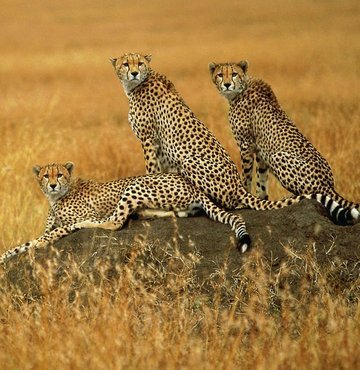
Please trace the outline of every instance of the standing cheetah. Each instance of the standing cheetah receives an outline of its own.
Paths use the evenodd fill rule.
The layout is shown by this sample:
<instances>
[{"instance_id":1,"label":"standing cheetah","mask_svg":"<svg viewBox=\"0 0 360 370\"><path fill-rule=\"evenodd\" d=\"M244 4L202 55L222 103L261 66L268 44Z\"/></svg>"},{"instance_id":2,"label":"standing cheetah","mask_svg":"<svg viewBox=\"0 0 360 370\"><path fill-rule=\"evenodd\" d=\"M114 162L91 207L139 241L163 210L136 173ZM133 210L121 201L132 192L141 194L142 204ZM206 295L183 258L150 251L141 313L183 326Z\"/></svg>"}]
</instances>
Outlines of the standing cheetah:
<instances>
[{"instance_id":1,"label":"standing cheetah","mask_svg":"<svg viewBox=\"0 0 360 370\"><path fill-rule=\"evenodd\" d=\"M211 63L209 67L212 80L221 94L227 98L230 104L229 119L231 128L240 149L241 158L243 165L243 174L245 179L247 192L251 191L253 160L255 155L257 178L256 194L259 198L268 199L268 171L272 172L286 189L296 195L310 193L321 193L329 196L343 207L359 209L359 204L355 204L342 198L334 189L334 181L331 169L328 163L307 139L302 134L281 108L270 86L260 79L252 78L247 75L248 64L245 60L238 63Z\"/></svg>"},{"instance_id":2,"label":"standing cheetah","mask_svg":"<svg viewBox=\"0 0 360 370\"><path fill-rule=\"evenodd\" d=\"M315 198L327 207L332 217L339 223L344 223L358 217L358 212L353 212L337 207L336 203L324 196L314 194L275 202L258 199L246 191L242 184L241 178L234 163L225 150L215 137L195 115L186 104L170 81L150 68L151 56L131 53L110 60L129 100L129 119L132 129L142 145L147 173L153 173L174 171L179 173L214 202L225 209L235 209L244 206L258 210L279 208L299 202L303 198ZM244 238L244 244L248 245L250 240L247 234Z\"/></svg>"},{"instance_id":3,"label":"standing cheetah","mask_svg":"<svg viewBox=\"0 0 360 370\"><path fill-rule=\"evenodd\" d=\"M130 214L144 208L174 210L179 215L194 214L201 207L211 219L225 224L229 224L235 232L237 238L242 241L241 247L243 252L248 248L244 241L247 235L244 222L240 215L222 210L205 195L180 175L162 173L128 178L102 183L91 180L76 179L72 178L73 164L69 162L65 164L51 164L41 167L36 165L33 170L36 176L42 191L49 201L50 207L44 234L38 238L8 251L0 257L0 263L3 263L15 255L25 252L31 248L41 248L71 233L84 228L93 228L97 227L112 230L121 229Z\"/></svg>"}]
</instances>

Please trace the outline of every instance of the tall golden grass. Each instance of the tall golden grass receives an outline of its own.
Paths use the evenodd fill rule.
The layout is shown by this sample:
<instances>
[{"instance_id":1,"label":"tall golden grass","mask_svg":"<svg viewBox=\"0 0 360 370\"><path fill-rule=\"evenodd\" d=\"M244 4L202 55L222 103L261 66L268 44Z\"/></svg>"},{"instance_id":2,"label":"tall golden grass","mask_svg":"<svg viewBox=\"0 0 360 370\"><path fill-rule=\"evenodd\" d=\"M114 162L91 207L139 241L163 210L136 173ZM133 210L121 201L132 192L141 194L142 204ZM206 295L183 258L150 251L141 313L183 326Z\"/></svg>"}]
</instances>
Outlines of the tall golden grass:
<instances>
[{"instance_id":1,"label":"tall golden grass","mask_svg":"<svg viewBox=\"0 0 360 370\"><path fill-rule=\"evenodd\" d=\"M301 0L295 3L287 0L242 2L222 1L126 1L65 0L61 2L1 0L0 75L1 96L0 195L2 233L0 239L1 251L42 233L47 205L36 185L31 170L32 165L60 161L74 161L78 175L102 180L144 173L141 149L127 122L127 100L107 59L132 50L153 54L153 68L170 78L191 108L216 135L239 166L239 154L227 124L227 103L212 86L207 68L208 62L247 59L250 64L250 74L262 78L271 84L283 107L302 131L329 161L334 173L338 191L351 200L360 202L359 155L359 6L357 1L319 1ZM106 284L93 289L91 279L84 284L91 301L85 308L67 299L69 285L47 290L42 301L14 306L12 293L2 293L1 313L0 368L48 368L56 364L64 368L232 368L236 366L244 368L354 368L359 337L359 305L327 294L325 281L319 283L320 290L306 308L289 293L289 301L278 315L268 314L269 295L264 286L269 286L269 278L257 263L257 290L244 276L243 285L250 292L246 309L222 308L207 299L200 300L185 287L182 292L168 294L168 284L158 284L158 289L147 290L133 278L134 271L126 269L116 286L116 294L109 294ZM276 182L271 181L271 198L279 198L285 194ZM237 291L234 301L245 299Z\"/></svg>"},{"instance_id":2,"label":"tall golden grass","mask_svg":"<svg viewBox=\"0 0 360 370\"><path fill-rule=\"evenodd\" d=\"M46 369L50 368L89 369L191 369L195 368L212 369L316 369L323 368L356 369L359 360L358 341L360 333L359 284L334 294L333 275L352 272L344 266L334 266L320 270L311 248L296 255L289 249L288 257L275 272L268 260L256 251L248 255L242 268L229 275L225 264L208 277L206 290L193 271L201 257L198 253L182 254L174 248L160 248L153 253L151 246L140 243L129 257L127 264L110 265L106 260L99 260L86 272L71 256L67 262L69 267L64 269L56 258L50 258L47 265L34 264L31 278L36 280L37 288L31 292L31 279L1 286L0 305L0 366L5 369ZM289 283L297 279L297 286Z\"/></svg>"}]
</instances>

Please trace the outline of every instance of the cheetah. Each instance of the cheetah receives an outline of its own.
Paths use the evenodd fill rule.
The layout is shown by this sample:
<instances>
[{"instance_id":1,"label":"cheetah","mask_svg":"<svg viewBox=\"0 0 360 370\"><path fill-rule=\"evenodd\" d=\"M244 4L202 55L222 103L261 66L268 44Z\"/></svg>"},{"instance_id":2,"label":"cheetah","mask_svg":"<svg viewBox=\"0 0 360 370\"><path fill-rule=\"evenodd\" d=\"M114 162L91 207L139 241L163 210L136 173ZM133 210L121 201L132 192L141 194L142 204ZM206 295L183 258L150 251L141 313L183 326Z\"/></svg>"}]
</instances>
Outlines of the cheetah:
<instances>
[{"instance_id":1,"label":"cheetah","mask_svg":"<svg viewBox=\"0 0 360 370\"><path fill-rule=\"evenodd\" d=\"M173 173L161 173L120 179L102 183L91 180L86 180L72 177L74 165L71 161L64 164L54 163L43 166L35 166L33 169L41 189L48 200L50 207L44 233L38 238L7 251L0 258L0 264L5 262L16 255L27 252L30 248L42 248L69 234L84 228L100 228L114 230L121 229L128 218L132 213L146 208L173 211L179 216L193 215L202 209L213 220L230 225L235 232L237 239L242 241L241 247L243 252L247 249L245 242L247 233L243 219L240 215L223 210L213 203L209 198L180 175Z\"/></svg>"},{"instance_id":2,"label":"cheetah","mask_svg":"<svg viewBox=\"0 0 360 370\"><path fill-rule=\"evenodd\" d=\"M252 209L260 210L281 208L298 202L304 198L314 198L327 207L332 218L339 223L346 223L358 218L358 212L351 212L338 206L333 200L320 194L303 195L289 199L274 202L258 199L244 188L241 177L233 161L220 143L204 124L196 117L177 91L172 83L164 76L152 70L150 66L151 56L137 53L130 53L116 58L109 58L112 64L129 101L129 121L132 129L136 136L141 141L145 162L146 172L152 174L162 172L177 172L219 206L226 209L236 209L245 206ZM244 238L244 245L249 245L250 237L246 234Z\"/></svg>"},{"instance_id":3,"label":"cheetah","mask_svg":"<svg viewBox=\"0 0 360 370\"><path fill-rule=\"evenodd\" d=\"M219 91L230 103L229 120L231 129L239 147L243 168L243 174L247 191L251 193L253 161L255 157L257 178L256 189L256 196L262 199L268 199L268 174L270 170L280 182L285 189L296 195L314 193L320 193L328 196L344 208L354 209L353 214L359 212L359 205L346 200L335 191L332 171L328 163L316 149L298 129L281 108L273 91L269 85L262 80L248 76L248 62L243 60L238 63L210 63L209 68L212 80Z\"/></svg>"}]
</instances>

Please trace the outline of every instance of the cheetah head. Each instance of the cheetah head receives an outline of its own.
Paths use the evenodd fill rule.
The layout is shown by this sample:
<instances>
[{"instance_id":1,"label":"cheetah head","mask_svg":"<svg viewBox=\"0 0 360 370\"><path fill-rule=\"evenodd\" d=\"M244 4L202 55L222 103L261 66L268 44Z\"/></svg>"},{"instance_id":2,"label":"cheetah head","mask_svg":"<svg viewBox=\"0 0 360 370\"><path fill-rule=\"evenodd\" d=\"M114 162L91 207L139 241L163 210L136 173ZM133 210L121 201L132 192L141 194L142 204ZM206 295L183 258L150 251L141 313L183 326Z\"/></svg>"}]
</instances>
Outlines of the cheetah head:
<instances>
[{"instance_id":1,"label":"cheetah head","mask_svg":"<svg viewBox=\"0 0 360 370\"><path fill-rule=\"evenodd\" d=\"M230 101L240 94L246 89L247 85L247 78L248 62L244 60L237 63L223 63L219 64L215 63L210 63L209 68L212 80L222 95L223 95Z\"/></svg>"},{"instance_id":2,"label":"cheetah head","mask_svg":"<svg viewBox=\"0 0 360 370\"><path fill-rule=\"evenodd\" d=\"M110 60L115 69L117 75L125 90L126 94L130 93L146 79L150 70L151 55L144 55L136 53L128 53L130 54L125 54L121 57L117 58L110 58Z\"/></svg>"},{"instance_id":3,"label":"cheetah head","mask_svg":"<svg viewBox=\"0 0 360 370\"><path fill-rule=\"evenodd\" d=\"M37 165L33 167L33 171L36 176L42 191L49 200L50 203L52 204L67 194L70 188L71 180L71 175L74 166L72 162L68 162L64 165L55 163L42 166Z\"/></svg>"}]
</instances>

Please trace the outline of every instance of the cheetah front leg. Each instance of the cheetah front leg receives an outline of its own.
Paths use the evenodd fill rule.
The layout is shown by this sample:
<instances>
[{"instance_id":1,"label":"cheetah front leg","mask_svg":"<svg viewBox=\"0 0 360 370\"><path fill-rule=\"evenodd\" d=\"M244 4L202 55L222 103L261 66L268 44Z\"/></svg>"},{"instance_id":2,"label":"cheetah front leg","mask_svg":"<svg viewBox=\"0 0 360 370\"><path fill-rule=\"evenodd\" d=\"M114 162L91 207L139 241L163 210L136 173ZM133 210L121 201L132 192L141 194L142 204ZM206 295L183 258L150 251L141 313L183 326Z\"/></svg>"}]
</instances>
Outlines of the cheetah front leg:
<instances>
[{"instance_id":1,"label":"cheetah front leg","mask_svg":"<svg viewBox=\"0 0 360 370\"><path fill-rule=\"evenodd\" d=\"M252 150L248 147L240 147L240 152L242 164L242 171L243 181L244 181L247 192L251 193L252 187L252 174L253 170L254 154L253 150Z\"/></svg>"},{"instance_id":2,"label":"cheetah front leg","mask_svg":"<svg viewBox=\"0 0 360 370\"><path fill-rule=\"evenodd\" d=\"M142 143L143 153L144 154L146 173L149 174L153 174L161 172L160 166L159 163L157 156L157 149L156 147L151 140L147 140Z\"/></svg>"},{"instance_id":3,"label":"cheetah front leg","mask_svg":"<svg viewBox=\"0 0 360 370\"><path fill-rule=\"evenodd\" d=\"M268 182L269 168L265 161L257 154L256 157L256 195L258 198L267 200L268 198Z\"/></svg>"},{"instance_id":4,"label":"cheetah front leg","mask_svg":"<svg viewBox=\"0 0 360 370\"><path fill-rule=\"evenodd\" d=\"M0 264L4 264L9 260L18 255L25 253L31 249L35 249L44 248L50 244L80 229L74 225L70 225L72 226L58 227L50 231L45 233L38 238L20 245L7 251L2 255L0 257Z\"/></svg>"}]
</instances>

